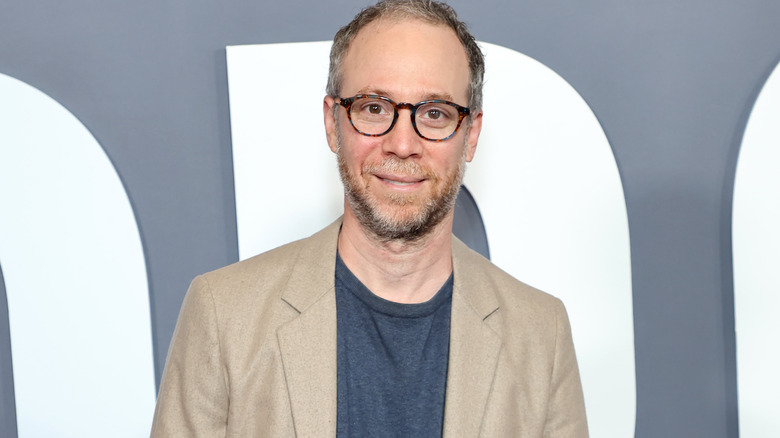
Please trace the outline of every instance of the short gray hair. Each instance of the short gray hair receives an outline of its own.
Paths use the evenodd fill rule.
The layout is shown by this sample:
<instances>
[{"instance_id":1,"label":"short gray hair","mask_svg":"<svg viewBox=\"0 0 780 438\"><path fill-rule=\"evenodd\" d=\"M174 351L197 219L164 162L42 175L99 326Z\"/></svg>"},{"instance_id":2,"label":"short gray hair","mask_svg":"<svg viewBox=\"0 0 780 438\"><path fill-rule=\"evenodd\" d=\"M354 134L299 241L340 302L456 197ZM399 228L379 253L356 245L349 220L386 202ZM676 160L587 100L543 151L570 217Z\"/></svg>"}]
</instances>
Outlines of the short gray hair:
<instances>
[{"instance_id":1,"label":"short gray hair","mask_svg":"<svg viewBox=\"0 0 780 438\"><path fill-rule=\"evenodd\" d=\"M445 3L431 0L382 0L374 5L366 8L356 15L352 21L337 32L334 39L330 54L330 66L326 93L334 98L339 96L342 79L341 64L345 53L359 31L369 24L381 18L404 19L416 19L437 25L445 25L453 30L464 47L468 60L470 72L469 97L468 105L474 116L482 109L482 92L484 77L484 57L473 36L465 23L459 20L453 8Z\"/></svg>"}]
</instances>

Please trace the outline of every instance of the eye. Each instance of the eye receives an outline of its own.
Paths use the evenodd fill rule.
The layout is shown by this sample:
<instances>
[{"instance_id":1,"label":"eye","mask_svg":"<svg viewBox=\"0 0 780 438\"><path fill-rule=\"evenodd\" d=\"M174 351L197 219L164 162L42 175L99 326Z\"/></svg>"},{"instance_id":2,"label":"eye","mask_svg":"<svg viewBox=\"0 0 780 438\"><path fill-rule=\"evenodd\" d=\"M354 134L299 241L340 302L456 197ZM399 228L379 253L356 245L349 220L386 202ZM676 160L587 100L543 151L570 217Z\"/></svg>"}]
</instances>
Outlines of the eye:
<instances>
[{"instance_id":1,"label":"eye","mask_svg":"<svg viewBox=\"0 0 780 438\"><path fill-rule=\"evenodd\" d=\"M382 106L379 106L381 105L374 103L370 104L366 106L367 111L373 114L381 114L383 110Z\"/></svg>"},{"instance_id":2,"label":"eye","mask_svg":"<svg viewBox=\"0 0 780 438\"><path fill-rule=\"evenodd\" d=\"M454 117L457 117L453 108L445 104L433 103L429 103L419 108L417 115L418 118L430 123L436 122L437 123L446 123Z\"/></svg>"},{"instance_id":3,"label":"eye","mask_svg":"<svg viewBox=\"0 0 780 438\"><path fill-rule=\"evenodd\" d=\"M424 117L434 120L437 120L444 116L444 115L441 110L440 110L436 108L432 108L432 109L427 110L424 115Z\"/></svg>"},{"instance_id":4,"label":"eye","mask_svg":"<svg viewBox=\"0 0 780 438\"><path fill-rule=\"evenodd\" d=\"M353 106L353 115L360 115L360 117L385 117L393 114L393 109L390 103L380 99L370 98L362 98L357 100Z\"/></svg>"}]
</instances>

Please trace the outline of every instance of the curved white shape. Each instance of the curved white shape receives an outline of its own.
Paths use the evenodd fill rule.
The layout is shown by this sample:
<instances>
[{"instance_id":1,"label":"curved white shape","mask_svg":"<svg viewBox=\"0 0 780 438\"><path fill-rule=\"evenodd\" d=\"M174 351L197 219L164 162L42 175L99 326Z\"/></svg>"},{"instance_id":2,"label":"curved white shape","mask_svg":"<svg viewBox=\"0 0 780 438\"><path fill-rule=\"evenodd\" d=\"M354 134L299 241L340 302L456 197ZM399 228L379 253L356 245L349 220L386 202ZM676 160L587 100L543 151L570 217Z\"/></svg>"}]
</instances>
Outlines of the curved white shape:
<instances>
[{"instance_id":1,"label":"curved white shape","mask_svg":"<svg viewBox=\"0 0 780 438\"><path fill-rule=\"evenodd\" d=\"M525 55L499 46L483 43L487 65L484 126L477 153L466 174L465 184L474 195L485 223L493 262L516 277L562 298L569 310L585 393L591 435L595 437L628 437L634 434L636 405L629 237L624 197L617 167L604 133L589 107L570 85L551 70ZM227 47L227 53L240 259L313 233L337 217L343 209L343 195L334 157L328 148L322 126L322 100L327 75L329 42Z\"/></svg>"},{"instance_id":2,"label":"curved white shape","mask_svg":"<svg viewBox=\"0 0 780 438\"><path fill-rule=\"evenodd\" d=\"M622 186L611 148L598 121L584 100L564 79L542 64L520 53L497 45L482 43L487 62L484 95L484 125L476 156L466 174L465 183L479 204L488 237L492 262L517 278L562 299L570 316L586 400L591 437L631 437L635 430L635 384L633 311L628 223Z\"/></svg>"},{"instance_id":3,"label":"curved white shape","mask_svg":"<svg viewBox=\"0 0 780 438\"><path fill-rule=\"evenodd\" d=\"M734 190L732 228L735 314L740 438L780 437L780 405L777 401L777 395L780 390L780 342L780 320L777 315L780 304L780 278L777 273L780 266L780 161L780 65L778 65L765 84L751 112L742 142L737 165Z\"/></svg>"},{"instance_id":4,"label":"curved white shape","mask_svg":"<svg viewBox=\"0 0 780 438\"><path fill-rule=\"evenodd\" d=\"M149 298L144 256L132 208L115 169L94 137L69 111L39 90L0 73L0 249L8 300L18 429L19 437L135 437L148 435L155 401Z\"/></svg>"},{"instance_id":5,"label":"curved white shape","mask_svg":"<svg viewBox=\"0 0 780 438\"><path fill-rule=\"evenodd\" d=\"M324 134L322 106L328 72L328 58L331 42L308 42L304 43L233 46L227 48L230 111L237 217L239 259L244 259L278 246L311 235L337 218L343 211L343 192L334 156L328 147Z\"/></svg>"}]
</instances>

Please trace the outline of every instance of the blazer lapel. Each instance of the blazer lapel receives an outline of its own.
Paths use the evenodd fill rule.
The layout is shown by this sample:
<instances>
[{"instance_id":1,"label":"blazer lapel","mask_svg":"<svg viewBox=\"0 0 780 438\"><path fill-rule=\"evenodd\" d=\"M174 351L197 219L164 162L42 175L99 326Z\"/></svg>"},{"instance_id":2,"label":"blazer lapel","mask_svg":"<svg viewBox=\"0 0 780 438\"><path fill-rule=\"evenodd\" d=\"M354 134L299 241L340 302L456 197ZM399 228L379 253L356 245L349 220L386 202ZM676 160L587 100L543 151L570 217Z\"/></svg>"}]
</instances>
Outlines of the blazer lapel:
<instances>
[{"instance_id":1,"label":"blazer lapel","mask_svg":"<svg viewBox=\"0 0 780 438\"><path fill-rule=\"evenodd\" d=\"M334 286L336 247L341 220L332 225L308 239L300 249L296 263L282 296L283 300L298 311L300 315L282 326L277 333L296 434L300 437L323 436L336 436L337 398L337 331Z\"/></svg>"},{"instance_id":2,"label":"blazer lapel","mask_svg":"<svg viewBox=\"0 0 780 438\"><path fill-rule=\"evenodd\" d=\"M335 300L324 296L320 301L311 307L297 318L279 329L278 336L295 428L297 437L327 436L336 436L336 381L337 377L336 366L336 311Z\"/></svg>"},{"instance_id":3,"label":"blazer lapel","mask_svg":"<svg viewBox=\"0 0 780 438\"><path fill-rule=\"evenodd\" d=\"M486 405L492 386L501 347L501 340L498 334L490 328L486 322L487 318L496 317L498 302L489 286L489 282L481 277L480 269L474 269L474 265L486 263L482 258L477 259L461 242L453 238L453 266L455 278L452 302L452 316L450 336L450 347L444 418L444 437L461 436L477 437L479 433Z\"/></svg>"},{"instance_id":4,"label":"blazer lapel","mask_svg":"<svg viewBox=\"0 0 780 438\"><path fill-rule=\"evenodd\" d=\"M284 301L298 311L300 315L282 326L277 333L296 433L298 437L321 436L335 436L337 412L337 329L334 284L336 248L341 219L303 243L291 275L282 295ZM481 276L480 270L472 267L487 262L476 256L461 242L453 238L453 266L455 278L453 291L449 362L445 405L444 436L478 436L487 401L491 388L501 347L501 339L486 323L486 319L497 317L498 302L489 286L489 281Z\"/></svg>"}]
</instances>

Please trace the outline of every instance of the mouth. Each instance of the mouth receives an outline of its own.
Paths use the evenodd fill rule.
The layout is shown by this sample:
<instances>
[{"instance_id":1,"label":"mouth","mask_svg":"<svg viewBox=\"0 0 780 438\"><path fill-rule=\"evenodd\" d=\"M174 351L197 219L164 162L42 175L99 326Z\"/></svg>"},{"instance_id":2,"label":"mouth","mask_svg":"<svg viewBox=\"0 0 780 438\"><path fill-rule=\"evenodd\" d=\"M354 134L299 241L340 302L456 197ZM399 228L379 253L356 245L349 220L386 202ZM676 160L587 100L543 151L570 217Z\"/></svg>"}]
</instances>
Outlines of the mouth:
<instances>
[{"instance_id":1,"label":"mouth","mask_svg":"<svg viewBox=\"0 0 780 438\"><path fill-rule=\"evenodd\" d=\"M395 180L379 177L384 182L398 186L407 186L415 184L421 181L422 180L414 181L401 181Z\"/></svg>"},{"instance_id":2,"label":"mouth","mask_svg":"<svg viewBox=\"0 0 780 438\"><path fill-rule=\"evenodd\" d=\"M395 186L402 187L411 186L422 182L426 179L412 176L389 175L383 174L375 174L374 176L384 182Z\"/></svg>"}]
</instances>

